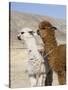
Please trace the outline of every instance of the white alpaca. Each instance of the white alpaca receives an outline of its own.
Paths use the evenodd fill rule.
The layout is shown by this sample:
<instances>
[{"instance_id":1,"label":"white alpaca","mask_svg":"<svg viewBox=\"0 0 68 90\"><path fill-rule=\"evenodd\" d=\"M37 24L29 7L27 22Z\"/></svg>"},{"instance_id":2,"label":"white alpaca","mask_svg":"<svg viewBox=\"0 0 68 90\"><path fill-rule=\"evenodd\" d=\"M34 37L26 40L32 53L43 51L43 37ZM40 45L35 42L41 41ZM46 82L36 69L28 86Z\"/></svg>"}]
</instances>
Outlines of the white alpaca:
<instances>
[{"instance_id":1,"label":"white alpaca","mask_svg":"<svg viewBox=\"0 0 68 90\"><path fill-rule=\"evenodd\" d=\"M38 50L38 47L36 43L35 34L36 34L32 29L28 28L23 28L19 34L18 37L19 40L24 40L27 48L28 56L29 56L28 59L29 59L28 62L28 68L27 69L29 76L32 88L34 86L43 86L44 85L44 81L43 81L46 75L45 74L45 67L43 63L44 63L44 59L43 58Z\"/></svg>"}]
</instances>

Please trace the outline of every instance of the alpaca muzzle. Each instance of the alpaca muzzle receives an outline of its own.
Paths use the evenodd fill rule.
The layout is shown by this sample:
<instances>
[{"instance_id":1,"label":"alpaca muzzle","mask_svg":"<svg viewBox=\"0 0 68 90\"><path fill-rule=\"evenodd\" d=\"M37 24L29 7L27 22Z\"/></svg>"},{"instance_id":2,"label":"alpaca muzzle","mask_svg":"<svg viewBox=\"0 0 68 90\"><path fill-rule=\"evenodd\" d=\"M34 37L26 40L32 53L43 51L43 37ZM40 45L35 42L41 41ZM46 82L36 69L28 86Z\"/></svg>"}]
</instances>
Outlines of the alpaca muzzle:
<instances>
[{"instance_id":1,"label":"alpaca muzzle","mask_svg":"<svg viewBox=\"0 0 68 90\"><path fill-rule=\"evenodd\" d=\"M18 40L21 40L21 37L19 36L17 36Z\"/></svg>"}]
</instances>

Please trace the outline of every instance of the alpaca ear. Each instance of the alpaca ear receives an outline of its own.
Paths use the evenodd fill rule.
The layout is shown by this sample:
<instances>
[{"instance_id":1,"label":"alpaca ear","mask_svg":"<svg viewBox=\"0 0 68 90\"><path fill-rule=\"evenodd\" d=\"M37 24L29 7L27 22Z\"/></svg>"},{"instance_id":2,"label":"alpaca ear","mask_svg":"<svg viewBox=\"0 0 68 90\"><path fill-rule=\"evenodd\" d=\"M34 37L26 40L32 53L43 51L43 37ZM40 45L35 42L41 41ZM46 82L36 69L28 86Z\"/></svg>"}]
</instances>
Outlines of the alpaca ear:
<instances>
[{"instance_id":1,"label":"alpaca ear","mask_svg":"<svg viewBox=\"0 0 68 90\"><path fill-rule=\"evenodd\" d=\"M57 28L55 27L51 27L52 30L57 30Z\"/></svg>"},{"instance_id":2,"label":"alpaca ear","mask_svg":"<svg viewBox=\"0 0 68 90\"><path fill-rule=\"evenodd\" d=\"M38 31L37 29L37 34L40 35L39 29Z\"/></svg>"}]
</instances>

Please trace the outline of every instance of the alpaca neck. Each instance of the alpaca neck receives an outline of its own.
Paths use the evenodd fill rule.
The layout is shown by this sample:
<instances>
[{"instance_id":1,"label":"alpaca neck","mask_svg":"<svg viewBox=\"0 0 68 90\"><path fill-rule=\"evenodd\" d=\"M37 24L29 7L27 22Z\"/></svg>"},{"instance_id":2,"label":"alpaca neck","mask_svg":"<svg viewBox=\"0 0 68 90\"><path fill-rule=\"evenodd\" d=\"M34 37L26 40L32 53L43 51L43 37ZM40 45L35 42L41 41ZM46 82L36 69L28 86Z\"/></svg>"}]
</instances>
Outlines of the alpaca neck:
<instances>
[{"instance_id":1,"label":"alpaca neck","mask_svg":"<svg viewBox=\"0 0 68 90\"><path fill-rule=\"evenodd\" d=\"M44 46L47 54L50 50L51 50L57 47L57 44L55 36L50 35L46 35L48 36L44 37L44 40L43 40L45 44L45 46Z\"/></svg>"}]
</instances>

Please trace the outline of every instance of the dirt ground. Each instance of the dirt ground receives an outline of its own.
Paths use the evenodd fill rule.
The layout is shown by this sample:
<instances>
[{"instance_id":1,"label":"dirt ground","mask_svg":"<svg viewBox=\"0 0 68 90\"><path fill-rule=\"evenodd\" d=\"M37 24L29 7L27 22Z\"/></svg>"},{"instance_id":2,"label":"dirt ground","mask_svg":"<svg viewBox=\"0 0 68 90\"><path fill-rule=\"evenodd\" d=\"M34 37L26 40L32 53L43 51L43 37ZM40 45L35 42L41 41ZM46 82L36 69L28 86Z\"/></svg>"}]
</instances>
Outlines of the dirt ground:
<instances>
[{"instance_id":1,"label":"dirt ground","mask_svg":"<svg viewBox=\"0 0 68 90\"><path fill-rule=\"evenodd\" d=\"M30 84L28 76L26 73L26 69L27 55L26 57L27 54L25 49L20 50L22 49L12 49L11 52L11 87L29 87Z\"/></svg>"}]
</instances>

